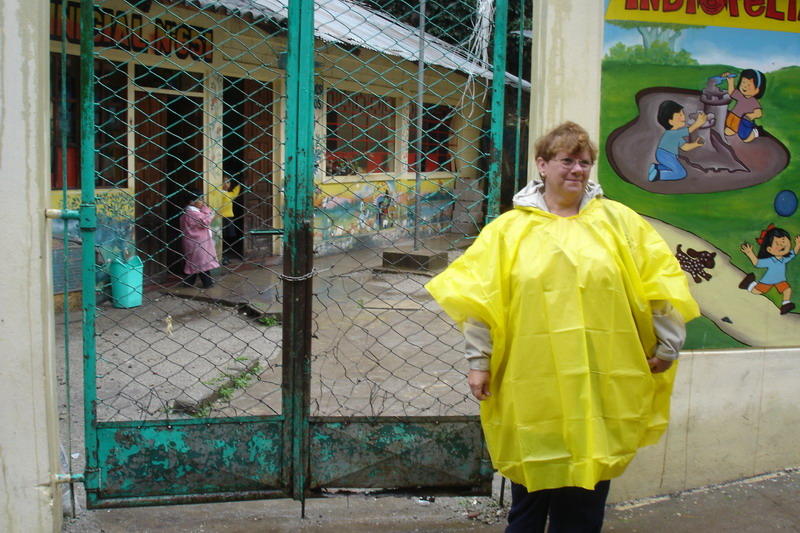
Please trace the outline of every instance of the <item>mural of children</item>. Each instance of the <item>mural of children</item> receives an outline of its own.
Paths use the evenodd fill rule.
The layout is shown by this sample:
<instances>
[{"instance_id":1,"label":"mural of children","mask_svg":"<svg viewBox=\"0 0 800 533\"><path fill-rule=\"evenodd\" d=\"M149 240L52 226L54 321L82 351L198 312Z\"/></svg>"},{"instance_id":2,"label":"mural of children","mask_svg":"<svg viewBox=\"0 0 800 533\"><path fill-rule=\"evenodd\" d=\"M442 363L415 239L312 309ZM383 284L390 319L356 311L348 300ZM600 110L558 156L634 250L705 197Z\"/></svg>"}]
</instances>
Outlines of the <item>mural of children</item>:
<instances>
[{"instance_id":1,"label":"mural of children","mask_svg":"<svg viewBox=\"0 0 800 533\"><path fill-rule=\"evenodd\" d=\"M359 205L358 224L358 229L361 231L366 230L368 227L369 211L368 202L361 201Z\"/></svg>"},{"instance_id":2,"label":"mural of children","mask_svg":"<svg viewBox=\"0 0 800 533\"><path fill-rule=\"evenodd\" d=\"M657 162L651 165L648 172L648 181L671 181L683 179L688 174L678 158L679 150L689 151L703 145L703 139L699 138L693 142L689 141L688 136L703 125L707 119L706 113L699 111L693 124L687 127L685 114L682 106L673 100L665 100L659 106L657 116L658 123L666 130L659 142L655 156Z\"/></svg>"},{"instance_id":3,"label":"mural of children","mask_svg":"<svg viewBox=\"0 0 800 533\"><path fill-rule=\"evenodd\" d=\"M377 223L378 229L382 229L387 225L391 225L388 215L389 213L389 208L393 200L389 193L388 187L384 191L375 198L375 205L377 209Z\"/></svg>"},{"instance_id":4,"label":"mural of children","mask_svg":"<svg viewBox=\"0 0 800 533\"><path fill-rule=\"evenodd\" d=\"M204 203L200 194L195 194L180 218L180 227L182 234L182 247L185 261L184 272L187 276L183 281L184 286L194 286L197 276L200 278L203 288L210 288L214 283L210 273L211 269L219 268L216 255L216 250L210 225L214 215L213 211Z\"/></svg>"},{"instance_id":5,"label":"mural of children","mask_svg":"<svg viewBox=\"0 0 800 533\"><path fill-rule=\"evenodd\" d=\"M792 250L790 235L787 231L770 224L760 235L756 240L760 247L758 255L754 254L751 244L746 242L741 245L740 249L750 260L755 267L768 269L758 282L753 273L748 273L739 285L740 288L759 295L768 292L773 286L782 296L782 303L780 307L780 314L786 314L795 308L795 304L790 301L792 292L789 284L786 280L786 264L793 259L800 253L800 235L796 236L794 249Z\"/></svg>"},{"instance_id":6,"label":"mural of children","mask_svg":"<svg viewBox=\"0 0 800 533\"><path fill-rule=\"evenodd\" d=\"M755 120L762 117L763 113L759 100L766 92L767 82L766 77L759 71L747 68L740 73L738 88L734 88L734 79L730 73L723 73L722 77L727 77L727 92L736 103L726 116L725 125L725 134L729 136L737 134L743 142L750 142L758 137L758 130L755 124Z\"/></svg>"}]
</instances>

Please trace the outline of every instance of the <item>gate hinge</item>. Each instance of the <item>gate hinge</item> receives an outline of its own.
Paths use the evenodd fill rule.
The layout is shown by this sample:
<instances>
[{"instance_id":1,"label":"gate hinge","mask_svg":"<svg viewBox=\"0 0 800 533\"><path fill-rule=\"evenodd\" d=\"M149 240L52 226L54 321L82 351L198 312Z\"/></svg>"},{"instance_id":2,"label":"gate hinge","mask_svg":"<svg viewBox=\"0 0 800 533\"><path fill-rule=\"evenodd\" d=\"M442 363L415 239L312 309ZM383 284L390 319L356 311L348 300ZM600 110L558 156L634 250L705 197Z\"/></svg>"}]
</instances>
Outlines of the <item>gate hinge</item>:
<instances>
[{"instance_id":1,"label":"gate hinge","mask_svg":"<svg viewBox=\"0 0 800 533\"><path fill-rule=\"evenodd\" d=\"M79 210L80 216L80 228L83 230L92 230L96 229L96 205L93 203L82 203Z\"/></svg>"},{"instance_id":2,"label":"gate hinge","mask_svg":"<svg viewBox=\"0 0 800 533\"><path fill-rule=\"evenodd\" d=\"M84 474L55 474L54 479L55 483L59 484L68 483L83 483L85 480Z\"/></svg>"},{"instance_id":3,"label":"gate hinge","mask_svg":"<svg viewBox=\"0 0 800 533\"><path fill-rule=\"evenodd\" d=\"M53 209L49 208L45 210L45 217L49 219L80 220L80 215L79 211L75 210L63 209Z\"/></svg>"}]
</instances>

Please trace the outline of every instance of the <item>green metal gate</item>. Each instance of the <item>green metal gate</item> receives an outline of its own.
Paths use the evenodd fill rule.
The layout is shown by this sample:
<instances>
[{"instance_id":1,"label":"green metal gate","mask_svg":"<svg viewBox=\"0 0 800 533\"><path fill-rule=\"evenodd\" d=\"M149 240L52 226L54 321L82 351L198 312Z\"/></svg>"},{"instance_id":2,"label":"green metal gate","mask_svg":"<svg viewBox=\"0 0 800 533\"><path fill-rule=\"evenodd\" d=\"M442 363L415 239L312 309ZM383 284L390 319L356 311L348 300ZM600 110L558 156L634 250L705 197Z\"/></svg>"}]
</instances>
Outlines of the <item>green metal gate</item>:
<instances>
[{"instance_id":1,"label":"green metal gate","mask_svg":"<svg viewBox=\"0 0 800 533\"><path fill-rule=\"evenodd\" d=\"M496 1L491 62L481 58L487 47L467 39L481 21L476 3L394 2L338 0L82 0L78 3L51 0L51 39L62 47L53 56L59 91L54 96L54 187L63 187L64 233L80 238L82 249L83 370L86 465L83 478L90 508L278 497L304 498L323 489L359 487L488 493L492 472L483 444L476 403L467 394L459 334L422 288L431 275L461 252L485 221L499 214L505 181L513 190L524 174L517 148L525 143L520 111L527 83L505 71L509 34L507 0ZM188 279L200 249L220 264L202 263L214 286L185 286L205 278ZM516 65L522 69L525 12L515 7L513 20L519 24Z\"/></svg>"}]
</instances>

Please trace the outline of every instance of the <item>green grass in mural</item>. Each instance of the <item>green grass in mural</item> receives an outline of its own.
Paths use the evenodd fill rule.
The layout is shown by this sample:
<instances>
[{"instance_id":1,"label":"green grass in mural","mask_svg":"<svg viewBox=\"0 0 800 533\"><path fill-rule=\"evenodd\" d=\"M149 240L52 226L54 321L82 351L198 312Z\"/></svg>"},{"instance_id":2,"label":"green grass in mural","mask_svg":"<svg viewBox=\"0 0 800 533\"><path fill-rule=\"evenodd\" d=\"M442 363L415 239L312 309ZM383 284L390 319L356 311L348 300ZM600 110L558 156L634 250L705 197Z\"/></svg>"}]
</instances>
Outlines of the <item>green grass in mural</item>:
<instances>
[{"instance_id":1,"label":"green grass in mural","mask_svg":"<svg viewBox=\"0 0 800 533\"><path fill-rule=\"evenodd\" d=\"M752 243L761 230L771 222L787 230L793 236L800 233L800 214L788 218L778 217L773 208L775 195L786 188L800 193L800 163L792 156L788 167L780 174L766 183L739 190L706 194L663 195L650 193L616 177L606 158L601 155L599 171L601 182L607 195L628 205L642 214L656 218L693 233L714 245L728 255L736 266L748 272L754 268L738 247L746 240ZM616 129L635 119L638 113L635 98L637 92L645 88L662 86L701 90L709 77L738 69L722 65L677 66L639 65L634 68L622 63L605 62L603 66L601 132L602 143ZM800 145L800 108L796 104L800 95L800 67L789 67L767 74L768 88L761 102L765 114L759 123L786 146L792 155ZM689 342L696 348L729 348L742 345L718 330L718 335L709 335L705 327L692 326ZM800 287L800 268L788 268L788 282L795 287ZM777 300L773 290L773 301Z\"/></svg>"},{"instance_id":2,"label":"green grass in mural","mask_svg":"<svg viewBox=\"0 0 800 533\"><path fill-rule=\"evenodd\" d=\"M748 346L735 340L721 330L709 319L702 316L693 320L687 324L687 339L683 349L692 350L697 350L717 348L747 348Z\"/></svg>"}]
</instances>

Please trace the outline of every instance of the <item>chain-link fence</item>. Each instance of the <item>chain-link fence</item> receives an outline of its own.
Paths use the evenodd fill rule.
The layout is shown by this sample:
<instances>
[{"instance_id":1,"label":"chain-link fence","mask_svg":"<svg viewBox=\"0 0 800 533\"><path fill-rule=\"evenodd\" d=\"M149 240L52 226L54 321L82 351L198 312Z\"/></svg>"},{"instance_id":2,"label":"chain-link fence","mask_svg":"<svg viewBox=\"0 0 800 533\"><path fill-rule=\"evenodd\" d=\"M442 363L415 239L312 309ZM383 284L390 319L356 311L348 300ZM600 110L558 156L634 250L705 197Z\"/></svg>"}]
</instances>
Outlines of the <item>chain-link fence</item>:
<instances>
[{"instance_id":1,"label":"chain-link fence","mask_svg":"<svg viewBox=\"0 0 800 533\"><path fill-rule=\"evenodd\" d=\"M53 111L53 185L66 209L86 203L77 192L86 128L92 128L96 227L96 376L87 376L88 387L95 386L97 424L287 416L283 340L294 332L284 330L284 285L302 280L285 277L283 263L299 251L284 247L285 206L295 190L287 188L287 142L297 125L287 113L289 10L286 0L94 1L94 46L80 49L79 15L83 5L51 0ZM478 413L465 385L461 335L422 288L429 278L466 248L488 218L496 215L526 173L517 148L524 145L528 83L524 81L526 13L522 5L496 18L483 2L317 0L314 10L313 83L300 109L313 114L313 199L313 289L310 366L310 416L458 416ZM79 76L81 61L93 63L93 112L80 111L92 94ZM86 228L77 220L63 222L62 233L78 243ZM502 35L492 41L492 24L500 19ZM508 62L513 68L493 67L491 56Z\"/></svg>"}]
</instances>

